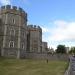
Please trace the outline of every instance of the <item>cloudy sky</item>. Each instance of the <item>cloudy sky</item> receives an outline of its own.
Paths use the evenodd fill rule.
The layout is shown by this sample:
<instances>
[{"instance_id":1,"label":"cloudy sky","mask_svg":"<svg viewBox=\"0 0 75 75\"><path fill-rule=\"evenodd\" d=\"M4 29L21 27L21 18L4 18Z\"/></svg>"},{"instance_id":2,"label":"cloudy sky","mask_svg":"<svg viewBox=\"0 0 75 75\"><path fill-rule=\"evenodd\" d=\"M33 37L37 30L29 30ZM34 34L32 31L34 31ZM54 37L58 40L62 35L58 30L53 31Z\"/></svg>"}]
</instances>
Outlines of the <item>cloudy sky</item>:
<instances>
[{"instance_id":1,"label":"cloudy sky","mask_svg":"<svg viewBox=\"0 0 75 75\"><path fill-rule=\"evenodd\" d=\"M39 25L41 28L42 26L43 34L43 41L47 41L48 42L48 46L55 48L58 46L56 45L62 44L68 46L75 46L75 0L0 0L0 6L9 4L11 5L15 5L19 7L22 7L28 14L28 24L32 24Z\"/></svg>"}]
</instances>

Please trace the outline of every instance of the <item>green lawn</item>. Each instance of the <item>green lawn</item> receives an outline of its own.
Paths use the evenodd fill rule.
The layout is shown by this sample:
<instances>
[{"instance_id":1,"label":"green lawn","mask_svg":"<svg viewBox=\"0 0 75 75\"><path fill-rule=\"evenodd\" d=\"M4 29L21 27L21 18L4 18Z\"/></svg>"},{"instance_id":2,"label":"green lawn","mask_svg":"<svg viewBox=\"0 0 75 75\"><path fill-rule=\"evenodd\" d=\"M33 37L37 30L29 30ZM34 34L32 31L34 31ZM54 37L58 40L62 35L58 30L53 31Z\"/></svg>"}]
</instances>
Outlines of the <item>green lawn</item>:
<instances>
[{"instance_id":1,"label":"green lawn","mask_svg":"<svg viewBox=\"0 0 75 75\"><path fill-rule=\"evenodd\" d=\"M68 63L64 61L49 61L47 64L46 60L38 60L24 59L8 59L0 58L0 75L64 75L65 70L67 67L67 65Z\"/></svg>"}]
</instances>

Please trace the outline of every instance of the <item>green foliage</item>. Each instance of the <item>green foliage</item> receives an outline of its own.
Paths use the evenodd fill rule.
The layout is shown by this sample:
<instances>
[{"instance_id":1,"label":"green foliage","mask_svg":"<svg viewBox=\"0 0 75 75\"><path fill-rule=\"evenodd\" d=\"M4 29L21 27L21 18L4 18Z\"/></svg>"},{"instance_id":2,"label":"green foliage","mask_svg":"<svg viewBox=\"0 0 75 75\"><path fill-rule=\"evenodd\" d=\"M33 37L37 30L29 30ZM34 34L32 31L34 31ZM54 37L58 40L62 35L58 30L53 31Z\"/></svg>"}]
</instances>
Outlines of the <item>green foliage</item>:
<instances>
[{"instance_id":1,"label":"green foliage","mask_svg":"<svg viewBox=\"0 0 75 75\"><path fill-rule=\"evenodd\" d=\"M75 47L71 48L72 49L68 52L71 54L75 54Z\"/></svg>"},{"instance_id":2,"label":"green foliage","mask_svg":"<svg viewBox=\"0 0 75 75\"><path fill-rule=\"evenodd\" d=\"M66 53L66 49L65 45L58 45L56 51L56 53Z\"/></svg>"}]
</instances>

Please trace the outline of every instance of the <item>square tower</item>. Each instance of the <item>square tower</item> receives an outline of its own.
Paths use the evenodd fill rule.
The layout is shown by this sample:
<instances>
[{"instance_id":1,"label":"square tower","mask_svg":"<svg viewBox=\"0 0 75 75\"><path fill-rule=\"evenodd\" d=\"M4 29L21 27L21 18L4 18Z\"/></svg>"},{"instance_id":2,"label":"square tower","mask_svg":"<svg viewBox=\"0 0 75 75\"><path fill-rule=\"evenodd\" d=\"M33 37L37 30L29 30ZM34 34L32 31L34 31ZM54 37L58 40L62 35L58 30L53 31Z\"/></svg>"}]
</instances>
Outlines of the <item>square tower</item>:
<instances>
[{"instance_id":1,"label":"square tower","mask_svg":"<svg viewBox=\"0 0 75 75\"><path fill-rule=\"evenodd\" d=\"M28 33L27 37L28 35L27 40L28 40L27 43L27 50L30 52L41 52L42 50L42 30L39 26L33 25L28 25Z\"/></svg>"}]
</instances>

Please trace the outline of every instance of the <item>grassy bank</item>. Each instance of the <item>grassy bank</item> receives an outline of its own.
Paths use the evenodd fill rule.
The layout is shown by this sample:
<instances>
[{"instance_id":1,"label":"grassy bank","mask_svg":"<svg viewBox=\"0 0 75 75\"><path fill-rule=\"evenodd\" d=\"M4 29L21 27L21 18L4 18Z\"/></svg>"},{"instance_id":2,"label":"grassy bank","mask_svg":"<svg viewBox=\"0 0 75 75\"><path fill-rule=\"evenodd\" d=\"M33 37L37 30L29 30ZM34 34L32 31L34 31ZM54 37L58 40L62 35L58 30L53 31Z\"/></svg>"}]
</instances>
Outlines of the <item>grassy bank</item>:
<instances>
[{"instance_id":1,"label":"grassy bank","mask_svg":"<svg viewBox=\"0 0 75 75\"><path fill-rule=\"evenodd\" d=\"M47 64L46 60L38 60L24 59L8 59L0 58L0 75L64 75L65 68L66 68L68 63L64 61L49 61Z\"/></svg>"}]
</instances>

